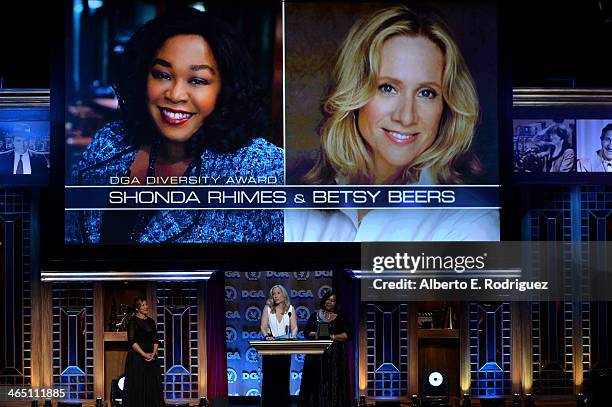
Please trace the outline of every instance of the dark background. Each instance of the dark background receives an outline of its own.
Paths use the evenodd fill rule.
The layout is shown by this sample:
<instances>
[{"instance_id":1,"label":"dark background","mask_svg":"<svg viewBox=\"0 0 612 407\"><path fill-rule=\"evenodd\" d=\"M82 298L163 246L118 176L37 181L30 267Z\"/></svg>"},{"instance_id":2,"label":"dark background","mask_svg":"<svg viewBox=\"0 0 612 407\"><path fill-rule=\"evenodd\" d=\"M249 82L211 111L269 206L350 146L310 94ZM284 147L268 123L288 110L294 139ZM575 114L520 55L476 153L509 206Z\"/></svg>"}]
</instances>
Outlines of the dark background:
<instances>
[{"instance_id":1,"label":"dark background","mask_svg":"<svg viewBox=\"0 0 612 407\"><path fill-rule=\"evenodd\" d=\"M511 71L502 77L511 78L511 86L605 87L612 88L612 22L606 22L606 13L600 12L599 3L607 12L608 20L612 20L612 0L574 0L567 3L563 2L517 1L498 4L499 25L499 69ZM62 22L49 16L62 16L62 10L53 9L51 4L42 4L24 0L19 2L10 1L3 4L3 22L0 26L0 74L6 87L49 87L49 64L52 57L57 58L58 52L51 53L48 45L53 33L63 32ZM502 191L502 240L521 239L521 224L518 220L523 215L518 198L522 193L510 187ZM354 259L359 257L358 246L342 246L341 250L332 245L318 248L319 257L335 259L339 263L348 258ZM502 141L500 148L500 184L509 186L512 166L511 145L505 147ZM499 96L501 126L511 127L511 95L504 90ZM259 254L260 247L241 248L241 256L252 259ZM304 247L285 243L282 255L298 254ZM233 262L220 252L215 256L211 256L211 261L227 264ZM44 196L50 191L42 191ZM503 160L506 153L509 159Z\"/></svg>"},{"instance_id":2,"label":"dark background","mask_svg":"<svg viewBox=\"0 0 612 407\"><path fill-rule=\"evenodd\" d=\"M499 34L509 36L510 50L499 50L508 53L512 60L512 74L513 86L545 86L612 87L612 22L605 23L604 13L600 12L600 3L607 12L608 20L612 20L612 0L575 0L566 2L556 1L521 1L503 2L499 7L504 31ZM53 21L48 17L57 13L51 13L51 7L61 7L61 4L50 4L41 2L9 0L3 3L3 20L0 26L0 76L3 80L4 87L29 87L48 88L50 51L48 44L50 30L62 29L61 22Z\"/></svg>"}]
</instances>

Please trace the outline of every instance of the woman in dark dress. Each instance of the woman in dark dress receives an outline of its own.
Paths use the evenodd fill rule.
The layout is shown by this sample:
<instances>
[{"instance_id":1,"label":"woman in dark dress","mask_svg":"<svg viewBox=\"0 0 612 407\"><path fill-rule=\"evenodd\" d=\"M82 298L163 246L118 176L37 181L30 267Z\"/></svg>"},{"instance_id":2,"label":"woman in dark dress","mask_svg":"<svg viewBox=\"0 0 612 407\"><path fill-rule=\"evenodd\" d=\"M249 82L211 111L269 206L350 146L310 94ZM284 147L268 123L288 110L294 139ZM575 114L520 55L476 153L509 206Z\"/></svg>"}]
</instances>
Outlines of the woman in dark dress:
<instances>
[{"instance_id":1,"label":"woman in dark dress","mask_svg":"<svg viewBox=\"0 0 612 407\"><path fill-rule=\"evenodd\" d=\"M336 293L329 292L322 298L319 310L311 315L304 330L304 336L309 339L317 339L317 329L319 322L325 322L329 324L330 337L333 341L332 345L325 351L322 357L318 355L307 355L305 360L300 391L300 407L343 407L350 406L350 384L348 360L348 355L344 343L352 338L351 323L341 311L337 301Z\"/></svg>"},{"instance_id":2,"label":"woman in dark dress","mask_svg":"<svg viewBox=\"0 0 612 407\"><path fill-rule=\"evenodd\" d=\"M153 319L147 316L148 308L147 301L137 296L134 302L135 313L128 323L128 341L130 345L125 365L125 383L123 399L123 406L132 407L164 407L161 370L157 356L158 344L156 332L156 325Z\"/></svg>"}]
</instances>

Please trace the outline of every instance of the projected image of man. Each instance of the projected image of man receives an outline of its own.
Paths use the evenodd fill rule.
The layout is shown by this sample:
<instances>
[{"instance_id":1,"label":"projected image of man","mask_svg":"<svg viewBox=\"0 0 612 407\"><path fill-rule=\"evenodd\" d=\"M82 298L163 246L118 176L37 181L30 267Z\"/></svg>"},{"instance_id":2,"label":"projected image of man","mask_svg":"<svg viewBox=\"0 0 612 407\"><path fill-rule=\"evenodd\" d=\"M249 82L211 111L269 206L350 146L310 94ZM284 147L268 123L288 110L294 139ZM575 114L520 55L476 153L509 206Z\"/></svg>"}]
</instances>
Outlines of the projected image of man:
<instances>
[{"instance_id":1,"label":"projected image of man","mask_svg":"<svg viewBox=\"0 0 612 407\"><path fill-rule=\"evenodd\" d=\"M13 138L13 149L0 154L0 173L6 174L25 175L33 174L38 175L43 174L48 171L49 165L48 161L44 154L31 150L30 148L32 137L30 128L25 126L19 126L14 129Z\"/></svg>"},{"instance_id":2,"label":"projected image of man","mask_svg":"<svg viewBox=\"0 0 612 407\"><path fill-rule=\"evenodd\" d=\"M601 149L593 152L590 157L581 158L578 162L578 170L582 172L612 172L612 123L609 123L602 129L600 137L601 145Z\"/></svg>"}]
</instances>

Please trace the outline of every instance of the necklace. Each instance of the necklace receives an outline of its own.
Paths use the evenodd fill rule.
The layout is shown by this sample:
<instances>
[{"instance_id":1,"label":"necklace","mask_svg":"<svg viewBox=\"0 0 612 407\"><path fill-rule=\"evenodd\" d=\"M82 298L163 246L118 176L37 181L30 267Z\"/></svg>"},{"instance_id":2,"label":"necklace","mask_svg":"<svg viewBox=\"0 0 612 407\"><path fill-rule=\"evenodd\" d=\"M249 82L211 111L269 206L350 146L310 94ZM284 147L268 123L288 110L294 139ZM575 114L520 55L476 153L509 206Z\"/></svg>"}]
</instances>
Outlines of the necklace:
<instances>
[{"instance_id":1,"label":"necklace","mask_svg":"<svg viewBox=\"0 0 612 407\"><path fill-rule=\"evenodd\" d=\"M318 314L319 320L323 322L331 322L334 318L335 320L334 315L335 313L322 309L320 309Z\"/></svg>"}]
</instances>

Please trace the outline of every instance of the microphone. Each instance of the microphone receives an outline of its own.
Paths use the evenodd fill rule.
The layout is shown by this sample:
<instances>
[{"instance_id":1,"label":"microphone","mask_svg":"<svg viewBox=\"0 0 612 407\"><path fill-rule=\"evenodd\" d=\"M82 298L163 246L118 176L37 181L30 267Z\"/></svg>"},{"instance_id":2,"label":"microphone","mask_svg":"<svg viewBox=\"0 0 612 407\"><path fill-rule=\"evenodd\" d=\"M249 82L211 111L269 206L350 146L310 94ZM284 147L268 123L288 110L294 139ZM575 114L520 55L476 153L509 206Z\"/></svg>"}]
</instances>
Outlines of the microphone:
<instances>
[{"instance_id":1,"label":"microphone","mask_svg":"<svg viewBox=\"0 0 612 407\"><path fill-rule=\"evenodd\" d=\"M289 332L287 333L289 338L291 338L291 332L289 328L290 328L291 322L291 316L292 314L290 310L288 313L289 320L289 324L286 328L286 330Z\"/></svg>"}]
</instances>

